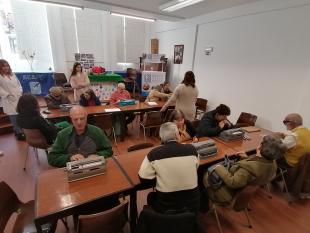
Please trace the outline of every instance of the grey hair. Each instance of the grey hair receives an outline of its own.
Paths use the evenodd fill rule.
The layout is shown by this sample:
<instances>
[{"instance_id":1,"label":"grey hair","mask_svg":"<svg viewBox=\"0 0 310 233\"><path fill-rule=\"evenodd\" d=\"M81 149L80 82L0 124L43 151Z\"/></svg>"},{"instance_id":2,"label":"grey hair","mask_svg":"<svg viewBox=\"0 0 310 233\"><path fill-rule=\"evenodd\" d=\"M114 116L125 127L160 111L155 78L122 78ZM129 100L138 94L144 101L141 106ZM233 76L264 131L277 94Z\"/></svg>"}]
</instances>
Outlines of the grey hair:
<instances>
[{"instance_id":1,"label":"grey hair","mask_svg":"<svg viewBox=\"0 0 310 233\"><path fill-rule=\"evenodd\" d=\"M167 122L163 124L162 124L159 131L159 134L162 142L165 143L171 140L176 140L176 136L178 132L178 128L177 128L176 124L175 124L171 122Z\"/></svg>"},{"instance_id":2,"label":"grey hair","mask_svg":"<svg viewBox=\"0 0 310 233\"><path fill-rule=\"evenodd\" d=\"M125 89L125 84L121 82L120 83L119 82L117 86L123 89Z\"/></svg>"},{"instance_id":3,"label":"grey hair","mask_svg":"<svg viewBox=\"0 0 310 233\"><path fill-rule=\"evenodd\" d=\"M280 137L279 137L275 135L268 135L264 137L262 142L261 145L260 154L265 158L269 160L275 160L280 158L283 157L285 152L286 152L287 148L283 143Z\"/></svg>"}]
</instances>

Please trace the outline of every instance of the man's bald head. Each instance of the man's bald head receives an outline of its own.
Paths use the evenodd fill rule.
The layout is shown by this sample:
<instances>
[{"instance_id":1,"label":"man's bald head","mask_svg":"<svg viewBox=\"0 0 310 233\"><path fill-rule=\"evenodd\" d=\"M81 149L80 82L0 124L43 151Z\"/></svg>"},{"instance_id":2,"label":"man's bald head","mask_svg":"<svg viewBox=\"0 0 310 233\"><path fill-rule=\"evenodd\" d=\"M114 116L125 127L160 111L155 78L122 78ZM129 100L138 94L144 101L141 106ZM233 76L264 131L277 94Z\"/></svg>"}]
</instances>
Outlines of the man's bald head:
<instances>
[{"instance_id":1,"label":"man's bald head","mask_svg":"<svg viewBox=\"0 0 310 233\"><path fill-rule=\"evenodd\" d=\"M85 107L78 105L74 106L70 109L70 117L75 115L78 114L86 114L86 116L88 115L87 110L86 111Z\"/></svg>"},{"instance_id":2,"label":"man's bald head","mask_svg":"<svg viewBox=\"0 0 310 233\"><path fill-rule=\"evenodd\" d=\"M286 126L288 130L291 130L297 127L302 125L303 124L303 120L301 116L299 114L295 113L290 113L292 114L288 114L285 118L283 122Z\"/></svg>"},{"instance_id":3,"label":"man's bald head","mask_svg":"<svg viewBox=\"0 0 310 233\"><path fill-rule=\"evenodd\" d=\"M80 106L75 106L71 108L70 113L70 117L73 125L75 129L77 134L79 135L84 133L86 128L87 122L87 115L88 115L87 111L84 107Z\"/></svg>"}]
</instances>

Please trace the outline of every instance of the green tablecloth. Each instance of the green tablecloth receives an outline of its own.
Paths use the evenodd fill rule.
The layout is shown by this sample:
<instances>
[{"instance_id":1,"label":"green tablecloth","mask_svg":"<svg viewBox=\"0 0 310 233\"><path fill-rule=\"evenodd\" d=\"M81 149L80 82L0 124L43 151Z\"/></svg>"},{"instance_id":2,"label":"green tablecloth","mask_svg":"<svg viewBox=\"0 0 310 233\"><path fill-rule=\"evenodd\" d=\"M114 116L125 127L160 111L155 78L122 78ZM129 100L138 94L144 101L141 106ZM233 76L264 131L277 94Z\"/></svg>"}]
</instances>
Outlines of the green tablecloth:
<instances>
[{"instance_id":1,"label":"green tablecloth","mask_svg":"<svg viewBox=\"0 0 310 233\"><path fill-rule=\"evenodd\" d=\"M90 80L90 82L108 82L106 81L113 82L119 82L124 81L124 78L120 75L112 73L107 73L103 74L98 74L100 75L94 74L89 74L88 76Z\"/></svg>"}]
</instances>

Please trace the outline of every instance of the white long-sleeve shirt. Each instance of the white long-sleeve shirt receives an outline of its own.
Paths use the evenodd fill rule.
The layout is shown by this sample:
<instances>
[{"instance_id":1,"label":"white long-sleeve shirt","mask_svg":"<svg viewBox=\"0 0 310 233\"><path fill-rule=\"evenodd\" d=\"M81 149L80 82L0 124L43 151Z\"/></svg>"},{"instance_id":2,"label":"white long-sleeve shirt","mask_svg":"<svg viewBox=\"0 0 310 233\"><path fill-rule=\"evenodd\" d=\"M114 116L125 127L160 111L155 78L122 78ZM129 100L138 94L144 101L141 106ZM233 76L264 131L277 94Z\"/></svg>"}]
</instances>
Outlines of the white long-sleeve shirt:
<instances>
[{"instance_id":1,"label":"white long-sleeve shirt","mask_svg":"<svg viewBox=\"0 0 310 233\"><path fill-rule=\"evenodd\" d=\"M0 75L0 95L4 113L8 114L9 115L13 115L17 114L16 109L16 108L18 101L22 94L22 87L18 79L15 74L12 74L12 75L8 77Z\"/></svg>"}]
</instances>

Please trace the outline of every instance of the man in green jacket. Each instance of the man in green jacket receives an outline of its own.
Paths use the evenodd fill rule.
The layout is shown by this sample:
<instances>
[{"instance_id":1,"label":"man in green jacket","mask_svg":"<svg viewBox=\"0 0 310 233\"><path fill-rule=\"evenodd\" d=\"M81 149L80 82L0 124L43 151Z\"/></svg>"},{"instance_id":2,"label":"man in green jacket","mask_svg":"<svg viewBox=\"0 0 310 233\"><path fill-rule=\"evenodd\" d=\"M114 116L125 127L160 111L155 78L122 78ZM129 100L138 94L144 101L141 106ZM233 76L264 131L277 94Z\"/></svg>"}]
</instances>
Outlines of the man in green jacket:
<instances>
[{"instance_id":1,"label":"man in green jacket","mask_svg":"<svg viewBox=\"0 0 310 233\"><path fill-rule=\"evenodd\" d=\"M111 145L109 141L103 131L99 128L92 125L87 124L87 112L85 108L81 106L74 106L70 111L70 117L73 125L66 128L59 132L55 141L53 145L52 149L48 155L48 161L51 166L58 167L65 167L67 162L72 161L80 160L88 157L99 156L110 157L113 153Z\"/></svg>"},{"instance_id":2,"label":"man in green jacket","mask_svg":"<svg viewBox=\"0 0 310 233\"><path fill-rule=\"evenodd\" d=\"M286 150L286 146L282 142L280 138L274 135L269 135L264 137L262 142L257 151L257 155L248 157L243 153L238 154L244 158L236 163L229 169L227 169L221 165L215 165L214 169L216 173L222 181L220 188L211 184L208 172L204 177L203 182L207 190L208 196L212 201L216 203L229 204L237 193L248 185L262 185L268 183L275 177L277 168L276 162L275 160L283 156Z\"/></svg>"}]
</instances>

